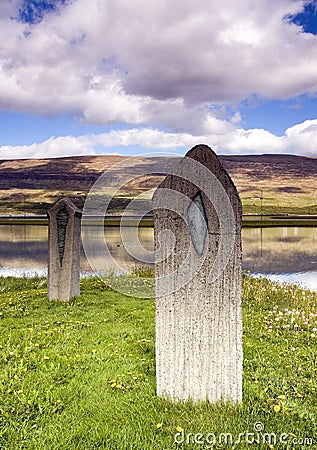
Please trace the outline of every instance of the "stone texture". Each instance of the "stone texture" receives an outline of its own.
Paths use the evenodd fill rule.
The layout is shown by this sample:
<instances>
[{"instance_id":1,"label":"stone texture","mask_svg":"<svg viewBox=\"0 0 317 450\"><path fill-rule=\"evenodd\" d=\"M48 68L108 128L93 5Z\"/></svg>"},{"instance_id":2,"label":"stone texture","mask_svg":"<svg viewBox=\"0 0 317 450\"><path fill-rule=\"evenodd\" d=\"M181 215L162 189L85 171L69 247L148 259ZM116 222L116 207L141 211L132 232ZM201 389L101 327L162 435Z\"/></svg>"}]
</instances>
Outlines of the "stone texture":
<instances>
[{"instance_id":1,"label":"stone texture","mask_svg":"<svg viewBox=\"0 0 317 450\"><path fill-rule=\"evenodd\" d=\"M156 360L157 394L177 401L191 399L195 401L202 401L207 399L211 402L230 400L238 403L242 400L242 330L241 295L241 204L236 188L214 152L206 145L199 145L190 150L171 175L167 176L155 193L153 199L156 289Z\"/></svg>"},{"instance_id":2,"label":"stone texture","mask_svg":"<svg viewBox=\"0 0 317 450\"><path fill-rule=\"evenodd\" d=\"M69 198L64 198L57 201L48 212L49 222L49 253L48 276L48 296L50 300L67 300L75 296L80 296L80 253L81 231L81 212Z\"/></svg>"}]
</instances>

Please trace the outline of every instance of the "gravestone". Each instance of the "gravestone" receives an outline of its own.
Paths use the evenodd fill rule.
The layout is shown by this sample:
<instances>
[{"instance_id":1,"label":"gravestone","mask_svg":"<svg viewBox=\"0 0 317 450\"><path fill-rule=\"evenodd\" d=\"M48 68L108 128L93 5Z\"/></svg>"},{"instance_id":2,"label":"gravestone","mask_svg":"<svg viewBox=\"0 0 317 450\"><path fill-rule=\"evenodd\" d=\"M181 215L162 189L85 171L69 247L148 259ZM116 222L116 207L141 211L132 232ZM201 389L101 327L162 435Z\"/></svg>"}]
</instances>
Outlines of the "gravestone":
<instances>
[{"instance_id":1,"label":"gravestone","mask_svg":"<svg viewBox=\"0 0 317 450\"><path fill-rule=\"evenodd\" d=\"M195 401L207 400L211 402L226 401L240 402L242 398L242 327L241 302L241 203L235 186L214 152L205 145L198 145L188 152L171 174L164 179L153 196L156 291L156 360L157 394L176 401L191 399Z\"/></svg>"},{"instance_id":2,"label":"gravestone","mask_svg":"<svg viewBox=\"0 0 317 450\"><path fill-rule=\"evenodd\" d=\"M49 253L48 276L48 296L50 300L58 299L59 300L67 300L75 296L80 296L80 260L81 212L73 203L69 198L62 198L55 203L48 213L49 221Z\"/></svg>"}]
</instances>

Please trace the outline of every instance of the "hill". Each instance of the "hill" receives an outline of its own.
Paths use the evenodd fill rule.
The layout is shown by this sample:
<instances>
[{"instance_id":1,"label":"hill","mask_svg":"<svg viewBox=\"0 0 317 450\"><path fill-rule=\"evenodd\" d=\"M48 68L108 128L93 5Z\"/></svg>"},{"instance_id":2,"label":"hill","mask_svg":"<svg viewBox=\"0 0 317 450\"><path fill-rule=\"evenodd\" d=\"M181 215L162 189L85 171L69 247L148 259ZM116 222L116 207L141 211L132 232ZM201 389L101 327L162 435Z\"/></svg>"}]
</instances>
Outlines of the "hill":
<instances>
[{"instance_id":1,"label":"hill","mask_svg":"<svg viewBox=\"0 0 317 450\"><path fill-rule=\"evenodd\" d=\"M5 160L0 160L0 213L5 214L16 212L28 212L45 213L54 201L64 195L70 196L79 206L83 205L85 197L96 180L106 171L119 162L123 161L127 157L110 155L101 155L97 156L81 156L60 158ZM245 213L282 213L286 212L301 213L317 213L317 158L288 155L240 155L220 156L222 162L234 181L241 196ZM177 162L178 158L167 157L151 158L141 158L137 164L132 164L129 170L133 176L149 170L154 174L150 176L142 176L125 186L120 195L120 200L112 204L113 210L120 210L135 195L156 187L163 178L163 174ZM112 172L112 182L120 182L124 175L120 169Z\"/></svg>"}]
</instances>

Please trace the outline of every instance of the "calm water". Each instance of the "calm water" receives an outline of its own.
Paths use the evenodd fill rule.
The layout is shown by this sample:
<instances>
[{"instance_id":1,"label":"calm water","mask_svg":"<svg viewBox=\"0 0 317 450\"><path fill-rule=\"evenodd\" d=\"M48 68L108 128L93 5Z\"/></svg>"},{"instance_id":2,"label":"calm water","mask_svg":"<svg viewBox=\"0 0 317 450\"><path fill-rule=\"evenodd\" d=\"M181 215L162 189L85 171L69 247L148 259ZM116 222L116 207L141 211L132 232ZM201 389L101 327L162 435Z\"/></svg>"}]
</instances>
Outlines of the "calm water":
<instances>
[{"instance_id":1,"label":"calm water","mask_svg":"<svg viewBox=\"0 0 317 450\"><path fill-rule=\"evenodd\" d=\"M254 274L262 274L276 280L297 282L311 289L317 289L317 227L277 227L275 228L246 228L242 230L243 242L243 268ZM47 245L48 228L44 225L0 225L0 276L43 275L47 273L47 260L48 256ZM107 243L111 253L122 269L128 270L134 266L135 262L125 250L120 239L119 229L115 227L106 228ZM145 248L149 250L153 250L153 228L141 228L139 234L140 240ZM111 269L111 262L105 258L102 249L96 256L96 263L104 268L104 270ZM91 272L90 266L82 254L81 266L82 272Z\"/></svg>"}]
</instances>

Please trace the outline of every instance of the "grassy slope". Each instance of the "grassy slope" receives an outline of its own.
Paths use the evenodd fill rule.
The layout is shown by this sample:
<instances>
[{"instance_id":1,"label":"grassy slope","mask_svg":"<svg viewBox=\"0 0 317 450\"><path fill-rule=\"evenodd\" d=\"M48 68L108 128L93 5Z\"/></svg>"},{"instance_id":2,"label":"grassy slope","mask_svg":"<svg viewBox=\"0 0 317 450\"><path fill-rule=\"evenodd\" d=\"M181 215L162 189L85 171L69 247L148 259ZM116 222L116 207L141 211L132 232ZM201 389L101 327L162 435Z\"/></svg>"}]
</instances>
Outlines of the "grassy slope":
<instances>
[{"instance_id":1,"label":"grassy slope","mask_svg":"<svg viewBox=\"0 0 317 450\"><path fill-rule=\"evenodd\" d=\"M235 437L248 430L252 433L255 422L262 422L267 433L295 435L299 438L317 437L317 359L316 342L317 294L291 286L282 286L263 280L256 280L245 277L243 295L244 335L244 400L242 406L179 403L175 404L155 396L154 321L154 300L128 298L109 289L97 278L82 280L82 296L68 303L51 302L47 300L45 280L0 279L1 305L0 440L0 448L13 450L38 448L42 450L73 449L141 450L188 448L211 448L196 444L182 446L174 444L174 436L180 426L188 433L232 433ZM235 447L217 443L216 449ZM249 449L251 445L241 444L234 448ZM256 448L267 449L268 445L260 444Z\"/></svg>"},{"instance_id":2,"label":"grassy slope","mask_svg":"<svg viewBox=\"0 0 317 450\"><path fill-rule=\"evenodd\" d=\"M114 164L122 161L125 157L109 156L90 156L36 160L24 160L0 161L0 177L1 181L0 198L0 213L30 212L39 213L45 213L52 203L58 198L66 195L72 197L78 206L82 206L86 195L96 179ZM247 156L225 156L221 157L223 164L233 179L239 191L243 203L244 213L260 213L271 214L276 213L317 214L317 159L304 157L284 155L249 155ZM158 174L147 178L137 179L121 192L121 198L111 205L113 210L122 210L126 205L129 198L156 187L163 180L159 173L173 166L173 158L155 158L142 161L140 166L131 167L131 173L141 173L147 168ZM123 173L119 170L113 174L116 181L120 183Z\"/></svg>"}]
</instances>

